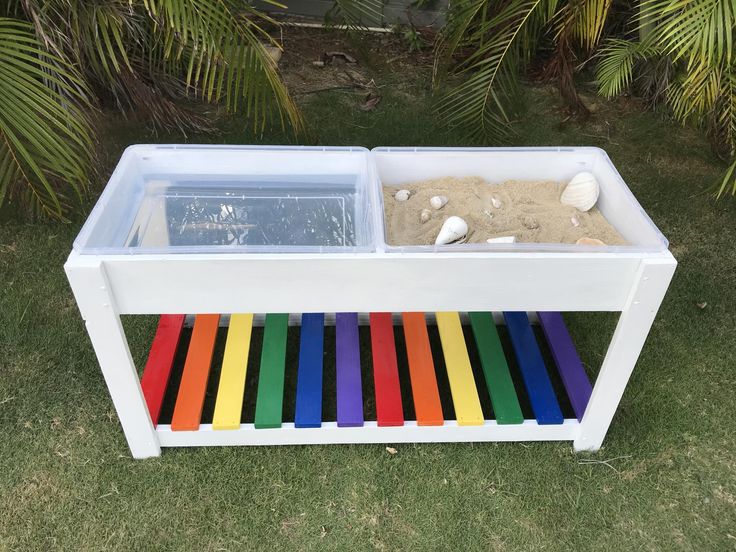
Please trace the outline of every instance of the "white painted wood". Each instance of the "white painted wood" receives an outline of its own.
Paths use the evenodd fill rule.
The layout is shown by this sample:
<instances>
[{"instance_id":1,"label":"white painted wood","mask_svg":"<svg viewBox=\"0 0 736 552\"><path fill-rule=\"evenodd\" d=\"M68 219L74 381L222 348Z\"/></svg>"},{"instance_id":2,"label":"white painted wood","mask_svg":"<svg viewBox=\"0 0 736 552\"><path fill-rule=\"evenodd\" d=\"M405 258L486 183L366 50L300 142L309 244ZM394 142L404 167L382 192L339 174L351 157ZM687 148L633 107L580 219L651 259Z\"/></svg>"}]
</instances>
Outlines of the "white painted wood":
<instances>
[{"instance_id":1,"label":"white painted wood","mask_svg":"<svg viewBox=\"0 0 736 552\"><path fill-rule=\"evenodd\" d=\"M392 427L378 427L376 422L366 422L363 427L337 427L336 422L324 422L320 428L295 428L293 423L284 423L280 429L255 429L253 424L242 424L237 430L213 430L210 424L203 424L198 431L172 431L169 425L159 425L156 430L162 447L195 446L271 445L384 443L431 442L479 442L502 441L547 441L572 440L578 435L579 422L575 419L566 419L562 425L539 425L535 420L526 420L521 424L503 425L489 419L481 426L458 426L455 421L446 421L443 426L418 426L414 421L406 422L404 426Z\"/></svg>"},{"instance_id":2,"label":"white painted wood","mask_svg":"<svg viewBox=\"0 0 736 552\"><path fill-rule=\"evenodd\" d=\"M105 380L132 454L134 458L147 458L161 455L158 437L152 423L120 319L117 313L112 289L106 277L104 266L92 257L87 257L86 262L78 261L64 267L83 318Z\"/></svg>"},{"instance_id":3,"label":"white painted wood","mask_svg":"<svg viewBox=\"0 0 736 552\"><path fill-rule=\"evenodd\" d=\"M623 309L642 258L665 259L672 256L666 252L655 254L468 253L458 254L383 254L379 253L344 255L244 255L240 254L99 256L114 291L120 314L264 312L369 312L502 310L523 311L614 311ZM83 262L84 255L72 252L68 264Z\"/></svg>"},{"instance_id":4,"label":"white painted wood","mask_svg":"<svg viewBox=\"0 0 736 552\"><path fill-rule=\"evenodd\" d=\"M676 260L670 255L668 259L648 260L643 261L632 289L626 306L621 315L597 379L587 408L580 425L580 434L574 441L575 450L598 450L607 432L624 391L670 282L676 266Z\"/></svg>"}]
</instances>

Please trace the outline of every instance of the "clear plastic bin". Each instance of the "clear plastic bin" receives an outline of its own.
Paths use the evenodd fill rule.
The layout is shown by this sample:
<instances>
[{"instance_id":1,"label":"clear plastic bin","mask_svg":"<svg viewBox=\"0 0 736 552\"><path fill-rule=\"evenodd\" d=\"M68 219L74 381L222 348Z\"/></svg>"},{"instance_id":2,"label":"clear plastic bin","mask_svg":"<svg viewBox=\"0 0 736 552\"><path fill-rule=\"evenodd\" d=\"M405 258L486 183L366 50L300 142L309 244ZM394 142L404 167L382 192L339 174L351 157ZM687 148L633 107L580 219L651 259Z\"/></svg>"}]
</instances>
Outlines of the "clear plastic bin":
<instances>
[{"instance_id":1,"label":"clear plastic bin","mask_svg":"<svg viewBox=\"0 0 736 552\"><path fill-rule=\"evenodd\" d=\"M84 254L256 252L261 253L297 252L365 252L374 250L376 241L374 227L378 191L368 149L329 147L322 148L294 147L137 145L127 149L74 244L75 249Z\"/></svg>"},{"instance_id":2,"label":"clear plastic bin","mask_svg":"<svg viewBox=\"0 0 736 552\"><path fill-rule=\"evenodd\" d=\"M492 184L510 180L548 180L567 181L580 171L592 172L600 184L600 195L596 205L602 214L628 243L628 245L590 246L570 244L535 243L493 244L480 243L440 245L391 245L386 242L383 212L383 193L379 194L382 214L376 224L381 233L382 246L388 253L484 251L565 252L627 252L632 253L665 251L668 246L668 242L632 194L603 149L590 147L492 148L427 148L382 147L371 150L381 186L399 186L418 181L449 176L457 177L478 176Z\"/></svg>"}]
</instances>

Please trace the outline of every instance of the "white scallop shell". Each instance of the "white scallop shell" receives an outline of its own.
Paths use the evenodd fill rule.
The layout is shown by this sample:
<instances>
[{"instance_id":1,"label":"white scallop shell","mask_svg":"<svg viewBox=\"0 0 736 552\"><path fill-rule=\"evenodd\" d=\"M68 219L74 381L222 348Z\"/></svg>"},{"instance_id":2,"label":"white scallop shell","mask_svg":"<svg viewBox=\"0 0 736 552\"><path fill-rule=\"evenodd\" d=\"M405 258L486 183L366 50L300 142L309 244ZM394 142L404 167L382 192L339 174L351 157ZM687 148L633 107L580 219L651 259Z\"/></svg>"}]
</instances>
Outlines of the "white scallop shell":
<instances>
[{"instance_id":1,"label":"white scallop shell","mask_svg":"<svg viewBox=\"0 0 736 552\"><path fill-rule=\"evenodd\" d=\"M422 223L426 223L431 217L431 211L428 209L423 209L420 214L420 220Z\"/></svg>"},{"instance_id":2,"label":"white scallop shell","mask_svg":"<svg viewBox=\"0 0 736 552\"><path fill-rule=\"evenodd\" d=\"M412 193L408 190L404 189L397 191L394 197L397 201L404 201L408 200L411 194Z\"/></svg>"},{"instance_id":3,"label":"white scallop shell","mask_svg":"<svg viewBox=\"0 0 736 552\"><path fill-rule=\"evenodd\" d=\"M435 243L436 245L447 244L457 241L467 235L468 229L468 225L462 218L455 216L451 216L444 222L436 239Z\"/></svg>"},{"instance_id":4,"label":"white scallop shell","mask_svg":"<svg viewBox=\"0 0 736 552\"><path fill-rule=\"evenodd\" d=\"M515 236L502 236L504 237L499 237L487 239L486 242L490 244L497 243L513 243L517 242Z\"/></svg>"},{"instance_id":5,"label":"white scallop shell","mask_svg":"<svg viewBox=\"0 0 736 552\"><path fill-rule=\"evenodd\" d=\"M560 200L562 204L574 206L580 211L587 211L593 207L597 201L600 190L599 185L594 175L588 172L581 172L573 177L563 191Z\"/></svg>"},{"instance_id":6,"label":"white scallop shell","mask_svg":"<svg viewBox=\"0 0 736 552\"><path fill-rule=\"evenodd\" d=\"M433 196L430 200L430 204L434 209L438 210L448 203L448 198L445 196Z\"/></svg>"},{"instance_id":7,"label":"white scallop shell","mask_svg":"<svg viewBox=\"0 0 736 552\"><path fill-rule=\"evenodd\" d=\"M494 208L498 209L501 208L502 204L501 200L498 197L494 196L491 198L491 202Z\"/></svg>"}]
</instances>

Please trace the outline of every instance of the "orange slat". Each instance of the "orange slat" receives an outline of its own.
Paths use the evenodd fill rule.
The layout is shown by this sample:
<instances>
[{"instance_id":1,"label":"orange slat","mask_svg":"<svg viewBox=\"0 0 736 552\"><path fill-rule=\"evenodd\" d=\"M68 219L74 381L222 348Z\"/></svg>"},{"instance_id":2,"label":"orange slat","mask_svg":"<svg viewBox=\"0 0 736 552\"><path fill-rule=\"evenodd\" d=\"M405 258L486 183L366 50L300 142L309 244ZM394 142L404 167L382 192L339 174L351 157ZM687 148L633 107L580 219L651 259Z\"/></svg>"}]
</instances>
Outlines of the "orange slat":
<instances>
[{"instance_id":1,"label":"orange slat","mask_svg":"<svg viewBox=\"0 0 736 552\"><path fill-rule=\"evenodd\" d=\"M402 314L412 392L417 422L419 426L443 425L444 419L437 384L435 370L432 356L424 313L418 312L407 312Z\"/></svg>"},{"instance_id":2,"label":"orange slat","mask_svg":"<svg viewBox=\"0 0 736 552\"><path fill-rule=\"evenodd\" d=\"M171 429L175 431L195 430L199 428L213 351L219 323L219 314L201 314L196 316L182 377L171 423Z\"/></svg>"}]
</instances>

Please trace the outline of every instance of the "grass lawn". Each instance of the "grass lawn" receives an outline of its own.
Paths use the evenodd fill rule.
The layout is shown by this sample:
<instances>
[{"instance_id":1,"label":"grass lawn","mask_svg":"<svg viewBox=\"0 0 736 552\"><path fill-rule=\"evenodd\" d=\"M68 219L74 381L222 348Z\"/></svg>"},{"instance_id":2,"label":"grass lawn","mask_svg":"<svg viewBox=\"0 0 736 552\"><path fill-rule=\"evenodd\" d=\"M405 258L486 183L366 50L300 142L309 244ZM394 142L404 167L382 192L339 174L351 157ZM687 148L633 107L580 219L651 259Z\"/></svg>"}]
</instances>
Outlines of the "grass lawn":
<instances>
[{"instance_id":1,"label":"grass lawn","mask_svg":"<svg viewBox=\"0 0 736 552\"><path fill-rule=\"evenodd\" d=\"M596 455L575 455L569 443L401 445L393 456L382 445L166 450L160 459L132 461L62 267L82 220L66 225L4 221L0 227L0 550L194 549L199 550L283 549L404 549L535 550L650 549L719 550L736 548L736 425L734 421L736 298L736 203L729 199L716 202L704 192L723 169L697 131L681 128L627 100L608 103L588 97L596 112L584 123L566 121L553 90L527 86L528 107L511 145L593 145L605 148L641 203L669 240L680 265L602 450ZM430 108L427 68L415 70L408 55L377 57L353 69L374 80L383 99L373 112L358 110L366 91L348 88L316 91L343 69L311 67L309 48L296 48L284 58L284 68L303 108L311 132L302 142L329 145L462 145L461 137L439 127ZM146 142L289 143L286 136L275 132L258 139L247 136L238 118L219 118L220 133L204 135L151 135L134 122L107 115L101 155L106 171L113 167L125 144ZM566 317L592 376L597 371L615 320L609 313ZM132 351L139 364L144 357L156 323L148 316L125 321ZM586 457L609 462L585 463Z\"/></svg>"}]
</instances>

